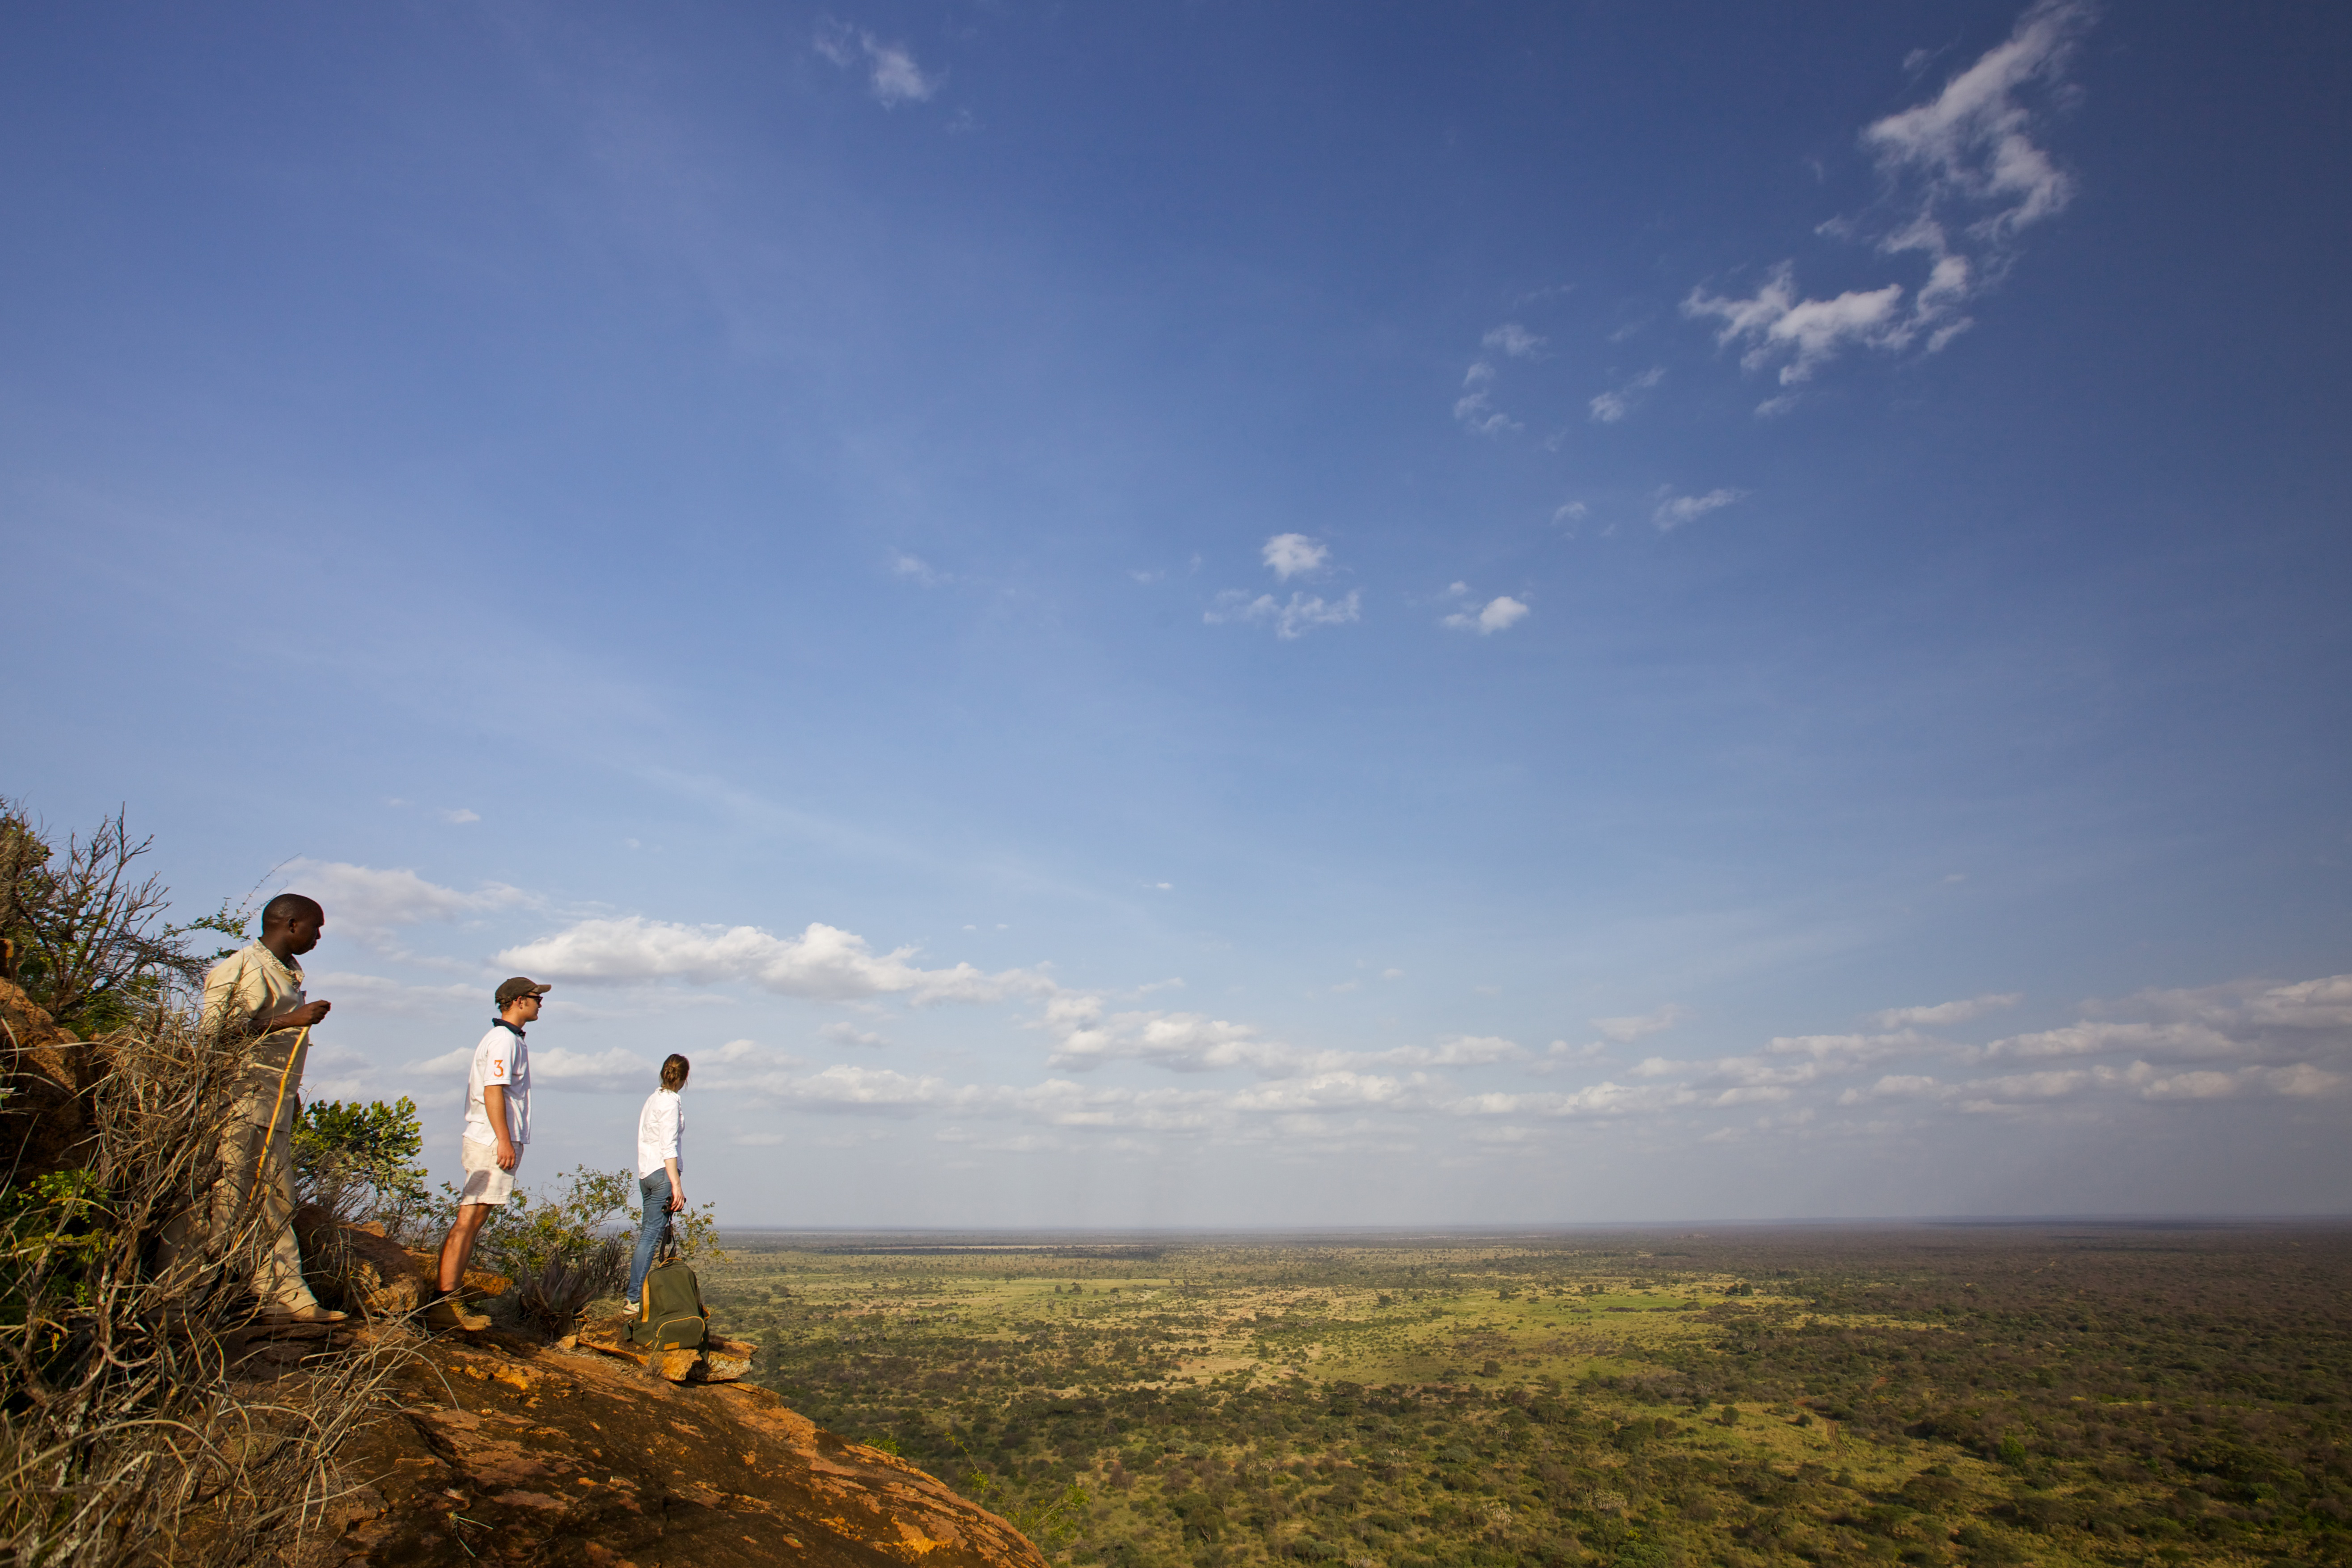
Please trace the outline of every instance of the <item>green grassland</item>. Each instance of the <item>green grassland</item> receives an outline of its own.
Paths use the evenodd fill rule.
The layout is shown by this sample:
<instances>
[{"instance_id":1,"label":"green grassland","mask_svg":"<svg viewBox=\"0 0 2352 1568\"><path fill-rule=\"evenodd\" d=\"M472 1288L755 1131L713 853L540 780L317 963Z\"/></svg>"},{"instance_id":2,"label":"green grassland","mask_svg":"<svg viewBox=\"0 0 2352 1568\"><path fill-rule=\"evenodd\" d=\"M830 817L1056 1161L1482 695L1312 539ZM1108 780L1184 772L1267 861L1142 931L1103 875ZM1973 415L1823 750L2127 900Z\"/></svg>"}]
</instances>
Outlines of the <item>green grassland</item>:
<instances>
[{"instance_id":1,"label":"green grassland","mask_svg":"<svg viewBox=\"0 0 2352 1568\"><path fill-rule=\"evenodd\" d=\"M762 1343L755 1375L831 1428L896 1449L1024 1527L1056 1562L1129 1568L1236 1568L1279 1559L1358 1568L1747 1563L2069 1563L2352 1562L2352 1232L2077 1226L1381 1238L887 1237L732 1234L728 1258L703 1269L705 1296L722 1328Z\"/></svg>"}]
</instances>

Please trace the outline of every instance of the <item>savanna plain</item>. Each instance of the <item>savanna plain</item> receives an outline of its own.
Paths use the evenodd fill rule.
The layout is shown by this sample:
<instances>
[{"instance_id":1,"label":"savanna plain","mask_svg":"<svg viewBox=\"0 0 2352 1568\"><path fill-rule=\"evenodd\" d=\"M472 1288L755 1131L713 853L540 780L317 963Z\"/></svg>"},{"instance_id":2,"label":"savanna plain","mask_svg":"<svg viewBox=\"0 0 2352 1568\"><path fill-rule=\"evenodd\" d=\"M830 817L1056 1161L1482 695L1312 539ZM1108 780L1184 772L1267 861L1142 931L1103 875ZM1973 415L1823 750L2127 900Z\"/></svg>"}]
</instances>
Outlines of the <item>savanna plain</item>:
<instances>
[{"instance_id":1,"label":"savanna plain","mask_svg":"<svg viewBox=\"0 0 2352 1568\"><path fill-rule=\"evenodd\" d=\"M2338 1563L2352 1561L2351 1230L2345 1227L1954 1225L1889 1229L1310 1236L959 1236L734 1233L702 1280L716 1321L762 1344L755 1374L820 1424L914 1461L1024 1528L1055 1562L1119 1568L1234 1568L1285 1560L1353 1568L1805 1562L1945 1563Z\"/></svg>"}]
</instances>

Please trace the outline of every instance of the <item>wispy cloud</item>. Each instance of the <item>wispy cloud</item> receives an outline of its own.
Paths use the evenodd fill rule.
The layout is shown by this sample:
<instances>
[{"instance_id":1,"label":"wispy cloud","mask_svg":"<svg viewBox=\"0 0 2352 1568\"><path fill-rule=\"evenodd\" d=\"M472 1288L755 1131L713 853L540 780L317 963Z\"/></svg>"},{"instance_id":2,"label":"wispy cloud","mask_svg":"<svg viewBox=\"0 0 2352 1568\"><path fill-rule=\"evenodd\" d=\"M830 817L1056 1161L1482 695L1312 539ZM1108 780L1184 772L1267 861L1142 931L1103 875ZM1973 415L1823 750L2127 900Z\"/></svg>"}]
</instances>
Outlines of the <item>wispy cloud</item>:
<instances>
[{"instance_id":1,"label":"wispy cloud","mask_svg":"<svg viewBox=\"0 0 2352 1568\"><path fill-rule=\"evenodd\" d=\"M2082 0L2040 0L2022 15L2008 38L1948 81L1935 100L1875 121L1862 135L1890 177L1910 174L1922 180L1915 209L1919 222L1934 223L1945 209L1961 206L1978 213L1969 232L1995 242L2065 208L2074 193L2074 182L2031 137L2036 111L2024 96L2035 86L2057 87L2079 34L2091 24L2095 10Z\"/></svg>"},{"instance_id":2,"label":"wispy cloud","mask_svg":"<svg viewBox=\"0 0 2352 1568\"><path fill-rule=\"evenodd\" d=\"M1532 359L1537 357L1547 339L1530 332L1517 322L1508 322L1489 330L1482 339L1483 345L1499 352L1509 357Z\"/></svg>"},{"instance_id":3,"label":"wispy cloud","mask_svg":"<svg viewBox=\"0 0 2352 1568\"><path fill-rule=\"evenodd\" d=\"M1772 268L1764 285L1748 299L1711 296L1696 288L1684 303L1684 312L1695 318L1713 316L1724 321L1717 342L1745 342L1751 345L1742 358L1743 367L1757 371L1778 358L1786 360L1779 374L1782 385L1794 385L1810 378L1816 367L1853 343L1887 349L1905 347L1916 335L1916 322L1900 309L1906 289L1894 282L1872 291L1849 290L1829 300L1800 300L1790 263L1784 262Z\"/></svg>"},{"instance_id":4,"label":"wispy cloud","mask_svg":"<svg viewBox=\"0 0 2352 1568\"><path fill-rule=\"evenodd\" d=\"M1593 1018L1590 1022L1592 1027L1610 1042L1622 1044L1666 1030L1691 1016L1691 1009L1679 1004L1668 1003L1649 1013L1639 1015Z\"/></svg>"},{"instance_id":5,"label":"wispy cloud","mask_svg":"<svg viewBox=\"0 0 2352 1568\"><path fill-rule=\"evenodd\" d=\"M1642 395L1660 384L1665 374L1664 367L1653 367L1628 381L1619 387L1601 394L1590 401L1591 418L1598 423L1612 424L1621 421L1641 399Z\"/></svg>"},{"instance_id":6,"label":"wispy cloud","mask_svg":"<svg viewBox=\"0 0 2352 1568\"><path fill-rule=\"evenodd\" d=\"M1892 1028L1946 1026L1969 1021L1987 1013L2017 1005L2022 999L2021 994L1989 994L1968 999L1933 1005L1887 1009L1871 1015L1872 1020L1882 1027Z\"/></svg>"},{"instance_id":7,"label":"wispy cloud","mask_svg":"<svg viewBox=\"0 0 2352 1568\"><path fill-rule=\"evenodd\" d=\"M1286 582L1294 576L1318 572L1327 563L1330 552L1327 546L1301 533L1287 532L1270 536L1262 548L1262 557L1265 564L1281 580Z\"/></svg>"},{"instance_id":8,"label":"wispy cloud","mask_svg":"<svg viewBox=\"0 0 2352 1568\"><path fill-rule=\"evenodd\" d=\"M1927 278L1913 289L1898 282L1817 300L1801 297L1790 262L1772 268L1761 288L1745 298L1693 289L1681 307L1686 317L1720 321L1717 342L1744 344L1743 365L1753 372L1778 362L1780 384L1793 388L1849 347L1897 353L1917 343L1935 353L1972 322L1964 307L2001 278L2013 259L2019 231L2064 210L2074 194L2074 181L2033 139L2037 122L2064 93L2063 71L2079 36L2095 17L2087 0L2040 0L2021 15L2009 37L1948 81L1935 99L1871 123L1859 137L1886 183L1881 207L1865 219L1832 219L1823 232L1869 236L1881 255L1920 254L1927 262ZM1786 397L1769 400L1759 412L1782 412Z\"/></svg>"},{"instance_id":9,"label":"wispy cloud","mask_svg":"<svg viewBox=\"0 0 2352 1568\"><path fill-rule=\"evenodd\" d=\"M925 586L934 586L947 580L945 574L939 573L920 558L894 548L889 556L890 569L894 574L918 583Z\"/></svg>"},{"instance_id":10,"label":"wispy cloud","mask_svg":"<svg viewBox=\"0 0 2352 1568\"><path fill-rule=\"evenodd\" d=\"M828 20L818 28L812 44L818 53L839 68L861 65L867 69L869 92L887 109L903 102L929 100L944 82L944 75L923 70L905 45L883 42L874 34L836 20Z\"/></svg>"},{"instance_id":11,"label":"wispy cloud","mask_svg":"<svg viewBox=\"0 0 2352 1568\"><path fill-rule=\"evenodd\" d=\"M1904 1024L1873 1032L1777 1037L1743 1054L1685 1061L1656 1055L1607 1080L1563 1090L1472 1086L1464 1075L1570 1071L1604 1047L1556 1042L1540 1056L1505 1037L1462 1035L1381 1050L1324 1048L1280 1040L1248 1022L1196 1012L1113 1008L1105 995L1041 984L1032 1026L1051 1040L1050 1069L1075 1074L1024 1085L957 1082L944 1076L845 1062L819 1068L768 1053L720 1051L709 1074L736 1100L839 1115L950 1116L961 1140L964 1121L1006 1120L1078 1133L1171 1132L1248 1141L1272 1136L1390 1136L1412 1118L1528 1128L1566 1120L1628 1121L1678 1128L1693 1139L1723 1131L1723 1115L1765 1113L1752 1127L1794 1129L1850 1110L1876 1129L1931 1117L2097 1115L2100 1105L2195 1105L2249 1098L2316 1104L2352 1089L2352 975L2284 985L2247 983L2200 992L2146 993L2099 1011L2142 1011L2160 1017L2086 1019L2093 1031L2016 1037L2016 1049L1979 1050L1919 1034L1909 1025L1954 1022L2011 1000L2000 994L1889 1012ZM1620 1046L1668 1032L1691 1012L1672 1003L1643 1014L1592 1019L1594 1030ZM566 1066L565 1076L583 1088L620 1082L645 1065L610 1052ZM1095 1072L1116 1063L1158 1068L1200 1085L1160 1088L1095 1082ZM845 1024L829 1031L845 1045L870 1041ZM1245 1074L1246 1083L1216 1083L1217 1074ZM458 1054L425 1067L455 1070ZM2168 1061L2148 1058L2157 1045L2175 1053ZM2009 1061L2054 1053L2073 1059Z\"/></svg>"},{"instance_id":12,"label":"wispy cloud","mask_svg":"<svg viewBox=\"0 0 2352 1568\"><path fill-rule=\"evenodd\" d=\"M1440 624L1451 628L1472 631L1483 636L1507 629L1527 616L1531 612L1525 603L1507 595L1500 595L1475 609L1467 609L1445 616Z\"/></svg>"},{"instance_id":13,"label":"wispy cloud","mask_svg":"<svg viewBox=\"0 0 2352 1568\"><path fill-rule=\"evenodd\" d=\"M1669 490L1661 492L1653 511L1653 523L1661 531L1669 531L1717 510L1731 505L1741 498L1743 492L1719 488L1700 495L1675 495Z\"/></svg>"},{"instance_id":14,"label":"wispy cloud","mask_svg":"<svg viewBox=\"0 0 2352 1568\"><path fill-rule=\"evenodd\" d=\"M1491 357L1475 360L1465 372L1462 389L1453 407L1454 417L1468 431L1491 437L1520 430L1524 426L1494 405L1493 393L1497 369ZM1487 331L1482 338L1482 346L1507 358L1538 359L1546 340L1515 322L1507 322Z\"/></svg>"},{"instance_id":15,"label":"wispy cloud","mask_svg":"<svg viewBox=\"0 0 2352 1568\"><path fill-rule=\"evenodd\" d=\"M1285 602L1269 594L1252 595L1249 590L1236 589L1221 592L1203 614L1204 624L1269 622L1280 638L1294 639L1315 628L1349 623L1360 618L1360 591L1351 590L1344 597L1330 599L1297 590ZM1322 572L1330 563L1329 547L1302 533L1287 532L1268 537L1261 550L1262 562L1282 581Z\"/></svg>"},{"instance_id":16,"label":"wispy cloud","mask_svg":"<svg viewBox=\"0 0 2352 1568\"><path fill-rule=\"evenodd\" d=\"M682 979L700 984L747 982L776 994L818 1000L847 1000L899 994L915 1003L992 1001L1053 990L1045 977L1018 969L990 975L965 963L944 969L925 969L911 962L915 948L876 953L863 937L815 921L795 936L779 936L751 926L688 925L632 917L580 921L554 934L500 952L497 962L536 978L592 984Z\"/></svg>"},{"instance_id":17,"label":"wispy cloud","mask_svg":"<svg viewBox=\"0 0 2352 1568\"><path fill-rule=\"evenodd\" d=\"M1202 613L1205 624L1270 621L1280 637L1292 640L1315 628L1350 623L1360 619L1360 592L1353 589L1337 601L1297 592L1285 603L1269 595L1250 595L1246 590L1229 590L1220 594L1210 609Z\"/></svg>"},{"instance_id":18,"label":"wispy cloud","mask_svg":"<svg viewBox=\"0 0 2352 1568\"><path fill-rule=\"evenodd\" d=\"M1466 429L1480 435L1494 435L1519 430L1524 426L1494 407L1488 384L1493 380L1493 366L1484 361L1473 364L1465 376L1465 390L1454 405L1454 416Z\"/></svg>"},{"instance_id":19,"label":"wispy cloud","mask_svg":"<svg viewBox=\"0 0 2352 1568\"><path fill-rule=\"evenodd\" d=\"M394 928L428 922L457 921L499 910L529 907L539 902L530 894L504 884L488 882L470 893L436 884L406 868L383 869L352 864L300 858L281 868L282 888L315 898L327 911L329 929L378 945L387 939Z\"/></svg>"}]
</instances>

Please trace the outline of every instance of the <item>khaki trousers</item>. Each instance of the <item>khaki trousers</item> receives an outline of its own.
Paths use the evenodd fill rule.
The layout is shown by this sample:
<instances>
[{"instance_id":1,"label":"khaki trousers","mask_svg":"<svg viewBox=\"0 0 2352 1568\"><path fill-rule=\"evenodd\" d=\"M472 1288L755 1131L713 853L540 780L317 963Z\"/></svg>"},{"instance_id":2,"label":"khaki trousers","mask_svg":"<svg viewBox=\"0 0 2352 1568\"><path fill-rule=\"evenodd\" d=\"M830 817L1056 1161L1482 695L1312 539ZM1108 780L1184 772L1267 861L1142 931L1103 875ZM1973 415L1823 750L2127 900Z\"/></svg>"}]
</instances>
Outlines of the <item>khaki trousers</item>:
<instances>
[{"instance_id":1,"label":"khaki trousers","mask_svg":"<svg viewBox=\"0 0 2352 1568\"><path fill-rule=\"evenodd\" d=\"M299 1251L290 1221L296 1206L293 1179L292 1134L300 1109L297 1091L307 1055L307 1037L288 1065L285 1052L295 1046L296 1034L282 1032L264 1038L255 1065L238 1094L217 1146L220 1173L205 1218L184 1216L169 1224L159 1242L155 1261L160 1274L197 1267L203 1238L194 1234L199 1224L208 1226L214 1246L228 1246L246 1225L263 1230L268 1248L248 1281L264 1306L304 1310L319 1304L303 1279Z\"/></svg>"},{"instance_id":2,"label":"khaki trousers","mask_svg":"<svg viewBox=\"0 0 2352 1568\"><path fill-rule=\"evenodd\" d=\"M270 1245L251 1280L254 1294L264 1304L304 1310L318 1304L303 1278L299 1250L291 1223L296 1205L292 1148L293 1129L301 1110L297 1091L307 1053L307 1039L286 1072L281 1100L278 1073L256 1072L238 1099L219 1146L224 1179L215 1193L214 1223L217 1234L232 1234L239 1223L258 1223ZM290 1037L273 1037L268 1044L291 1043Z\"/></svg>"}]
</instances>

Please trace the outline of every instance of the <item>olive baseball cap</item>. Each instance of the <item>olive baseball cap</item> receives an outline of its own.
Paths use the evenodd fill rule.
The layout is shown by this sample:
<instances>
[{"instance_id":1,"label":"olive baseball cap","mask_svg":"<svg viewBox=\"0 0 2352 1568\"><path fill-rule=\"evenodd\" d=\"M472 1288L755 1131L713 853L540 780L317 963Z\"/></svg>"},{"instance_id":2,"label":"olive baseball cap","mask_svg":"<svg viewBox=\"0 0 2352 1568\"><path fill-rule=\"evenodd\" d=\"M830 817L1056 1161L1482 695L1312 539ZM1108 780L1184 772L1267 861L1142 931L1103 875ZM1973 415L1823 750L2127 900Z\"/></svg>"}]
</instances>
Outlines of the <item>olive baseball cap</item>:
<instances>
[{"instance_id":1,"label":"olive baseball cap","mask_svg":"<svg viewBox=\"0 0 2352 1568\"><path fill-rule=\"evenodd\" d=\"M507 979L497 987L495 997L497 1005L501 1008L522 997L542 995L551 989L551 985L538 984L526 977L517 976Z\"/></svg>"}]
</instances>

